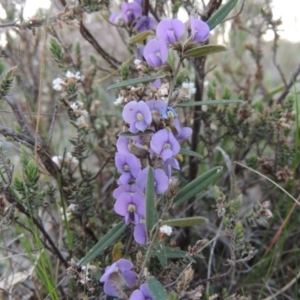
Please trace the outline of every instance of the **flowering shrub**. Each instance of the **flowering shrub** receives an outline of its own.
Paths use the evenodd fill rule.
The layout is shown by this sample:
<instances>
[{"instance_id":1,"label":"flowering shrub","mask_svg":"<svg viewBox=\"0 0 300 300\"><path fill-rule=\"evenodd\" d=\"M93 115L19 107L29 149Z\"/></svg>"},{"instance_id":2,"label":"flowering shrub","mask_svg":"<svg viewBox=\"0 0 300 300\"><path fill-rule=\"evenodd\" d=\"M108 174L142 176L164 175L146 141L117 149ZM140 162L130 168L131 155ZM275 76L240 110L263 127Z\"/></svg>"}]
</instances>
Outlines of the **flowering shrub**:
<instances>
[{"instance_id":1,"label":"flowering shrub","mask_svg":"<svg viewBox=\"0 0 300 300\"><path fill-rule=\"evenodd\" d=\"M62 0L58 4L65 8L59 12L53 4L46 16L38 15L28 20L2 23L8 43L3 49L4 61L0 60L0 88L1 106L9 105L17 124L4 117L0 132L18 150L14 156L12 147L0 151L0 213L6 251L10 254L13 244L17 258L22 251L22 261L15 261L12 255L10 264L3 266L3 277L15 279L0 282L1 289L17 299L22 292L22 282L27 281L28 298L75 299L183 300L214 299L260 299L265 291L276 297L287 292L289 299L297 299L300 291L290 288L300 276L295 273L297 262L290 253L299 254L299 239L289 237L296 234L296 219L292 214L297 204L299 154L298 109L296 92L299 67L288 81L276 60L278 37L278 23L267 8L257 10L260 4L239 3L235 0L222 1L210 0L202 8L195 1L168 2L140 0L127 2L83 0L75 4ZM273 61L280 74L279 86L268 89L264 75L262 37L271 27L274 33ZM22 42L17 46L10 30L16 30ZM274 258L286 265L286 269L273 265ZM186 21L182 21L180 10L187 13ZM282 288L281 282L296 277ZM20 59L25 60L18 69L12 66L20 63ZM8 19L10 7L5 7Z\"/></svg>"}]
</instances>

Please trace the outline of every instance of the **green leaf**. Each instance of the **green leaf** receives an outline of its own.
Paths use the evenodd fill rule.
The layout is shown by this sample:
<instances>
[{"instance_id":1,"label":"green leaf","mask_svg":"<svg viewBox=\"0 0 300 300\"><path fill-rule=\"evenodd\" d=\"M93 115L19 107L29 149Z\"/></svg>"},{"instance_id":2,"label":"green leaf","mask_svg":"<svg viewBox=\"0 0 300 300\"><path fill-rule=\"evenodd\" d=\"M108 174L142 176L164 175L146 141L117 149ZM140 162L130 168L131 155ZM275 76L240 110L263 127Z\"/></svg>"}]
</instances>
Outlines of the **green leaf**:
<instances>
[{"instance_id":1,"label":"green leaf","mask_svg":"<svg viewBox=\"0 0 300 300\"><path fill-rule=\"evenodd\" d=\"M188 184L178 192L174 198L174 203L179 204L183 203L185 201L190 199L203 190L210 184L216 180L221 174L223 168L221 167L216 167L206 172Z\"/></svg>"},{"instance_id":2,"label":"green leaf","mask_svg":"<svg viewBox=\"0 0 300 300\"><path fill-rule=\"evenodd\" d=\"M227 104L238 103L242 103L245 101L239 100L208 100L204 101L196 101L184 102L177 105L177 106L182 107L200 106L203 105L210 105Z\"/></svg>"},{"instance_id":3,"label":"green leaf","mask_svg":"<svg viewBox=\"0 0 300 300\"><path fill-rule=\"evenodd\" d=\"M164 288L162 284L153 277L151 277L147 279L147 285L152 296L154 300L168 300L168 294Z\"/></svg>"},{"instance_id":4,"label":"green leaf","mask_svg":"<svg viewBox=\"0 0 300 300\"><path fill-rule=\"evenodd\" d=\"M78 263L79 266L85 265L98 256L108 247L112 245L119 237L124 231L127 226L126 225L123 221L122 221L115 226L104 236L98 241L86 255L86 256L81 259Z\"/></svg>"},{"instance_id":5,"label":"green leaf","mask_svg":"<svg viewBox=\"0 0 300 300\"><path fill-rule=\"evenodd\" d=\"M221 7L217 12L213 14L207 22L210 28L210 30L212 30L223 21L226 17L232 10L236 5L238 1L239 0L229 0L226 4Z\"/></svg>"},{"instance_id":6,"label":"green leaf","mask_svg":"<svg viewBox=\"0 0 300 300\"><path fill-rule=\"evenodd\" d=\"M139 136L151 134L154 134L155 132L151 130L146 130L143 132L140 131L136 133L132 133L129 131L122 132L117 135L120 136Z\"/></svg>"},{"instance_id":7,"label":"green leaf","mask_svg":"<svg viewBox=\"0 0 300 300\"><path fill-rule=\"evenodd\" d=\"M163 226L164 225L180 227L188 227L192 226L201 225L207 222L207 219L203 217L199 216L194 216L196 217L183 218L168 220L166 220L162 221Z\"/></svg>"},{"instance_id":8,"label":"green leaf","mask_svg":"<svg viewBox=\"0 0 300 300\"><path fill-rule=\"evenodd\" d=\"M184 54L184 56L189 57L199 57L208 55L220 52L226 51L228 49L223 45L204 45L202 46L198 46L194 48L187 50Z\"/></svg>"},{"instance_id":9,"label":"green leaf","mask_svg":"<svg viewBox=\"0 0 300 300\"><path fill-rule=\"evenodd\" d=\"M147 231L148 238L150 235L151 231L155 225L158 221L158 214L156 208L155 190L154 181L154 171L152 167L149 167L147 176L146 197L146 218L145 222Z\"/></svg>"},{"instance_id":10,"label":"green leaf","mask_svg":"<svg viewBox=\"0 0 300 300\"><path fill-rule=\"evenodd\" d=\"M152 254L156 256L159 260L162 267L165 268L167 265L167 261L166 250L164 244L160 243L157 240L154 245L154 247L152 251Z\"/></svg>"},{"instance_id":11,"label":"green leaf","mask_svg":"<svg viewBox=\"0 0 300 300\"><path fill-rule=\"evenodd\" d=\"M158 75L150 76L146 76L138 78L132 79L131 79L124 81L111 85L106 89L109 90L110 90L127 86L136 85L140 83L144 83L148 82L153 81L159 78L162 78L166 75L164 74L156 74Z\"/></svg>"},{"instance_id":12,"label":"green leaf","mask_svg":"<svg viewBox=\"0 0 300 300\"><path fill-rule=\"evenodd\" d=\"M147 30L145 31L144 31L130 38L128 42L129 42L130 45L138 43L143 43L143 41L147 39L147 38L152 32L151 30Z\"/></svg>"},{"instance_id":13,"label":"green leaf","mask_svg":"<svg viewBox=\"0 0 300 300\"><path fill-rule=\"evenodd\" d=\"M198 153L194 151L184 148L181 148L179 154L190 156L201 158L203 157Z\"/></svg>"}]
</instances>

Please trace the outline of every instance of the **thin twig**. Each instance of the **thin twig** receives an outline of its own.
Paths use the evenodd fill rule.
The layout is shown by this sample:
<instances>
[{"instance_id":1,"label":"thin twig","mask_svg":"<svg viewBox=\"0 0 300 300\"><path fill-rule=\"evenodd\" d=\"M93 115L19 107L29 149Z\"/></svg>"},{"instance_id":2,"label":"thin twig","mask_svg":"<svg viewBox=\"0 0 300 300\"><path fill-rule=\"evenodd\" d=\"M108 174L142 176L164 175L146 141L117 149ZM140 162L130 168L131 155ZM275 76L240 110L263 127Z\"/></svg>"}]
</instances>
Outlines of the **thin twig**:
<instances>
[{"instance_id":1,"label":"thin twig","mask_svg":"<svg viewBox=\"0 0 300 300\"><path fill-rule=\"evenodd\" d=\"M283 101L290 91L291 88L295 83L300 73L300 63L290 79L285 89L278 98L276 102L279 104L283 102Z\"/></svg>"},{"instance_id":2,"label":"thin twig","mask_svg":"<svg viewBox=\"0 0 300 300\"><path fill-rule=\"evenodd\" d=\"M52 139L54 127L57 114L58 110L58 106L56 102L54 109L54 112L53 113L51 122L49 132L50 137L49 138L48 142L48 146L49 148Z\"/></svg>"},{"instance_id":3,"label":"thin twig","mask_svg":"<svg viewBox=\"0 0 300 300\"><path fill-rule=\"evenodd\" d=\"M45 71L46 51L46 45L48 33L49 17L52 10L53 4L52 0L51 3L49 10L45 27L45 32L41 56L40 68L39 77L40 75L39 83L39 87L37 103L37 114L35 135L36 137L34 149L34 157L37 165L38 155L38 143L37 138L39 134L39 127L41 116L40 117L41 109L42 95L44 76Z\"/></svg>"},{"instance_id":4,"label":"thin twig","mask_svg":"<svg viewBox=\"0 0 300 300\"><path fill-rule=\"evenodd\" d=\"M222 232L223 220L222 220L216 234L216 236L212 245L211 250L210 248L210 253L208 265L207 277L207 281L210 278L211 274L211 270L212 260L214 256L214 251L216 244L217 240L221 233ZM208 281L208 283L206 287L206 292L208 293L210 285Z\"/></svg>"},{"instance_id":5,"label":"thin twig","mask_svg":"<svg viewBox=\"0 0 300 300\"><path fill-rule=\"evenodd\" d=\"M244 7L245 1L246 0L243 0L241 7L237 14L234 15L226 19L221 23L223 23L227 21L235 18L239 16L242 12Z\"/></svg>"}]
</instances>

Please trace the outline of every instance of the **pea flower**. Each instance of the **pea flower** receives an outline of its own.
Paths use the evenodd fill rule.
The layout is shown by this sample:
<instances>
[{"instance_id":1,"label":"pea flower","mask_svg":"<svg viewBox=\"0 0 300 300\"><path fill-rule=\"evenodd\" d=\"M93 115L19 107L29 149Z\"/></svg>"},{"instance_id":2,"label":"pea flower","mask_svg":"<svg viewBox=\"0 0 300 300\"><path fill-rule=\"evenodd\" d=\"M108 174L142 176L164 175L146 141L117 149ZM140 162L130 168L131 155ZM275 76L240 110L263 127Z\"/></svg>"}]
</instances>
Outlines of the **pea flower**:
<instances>
[{"instance_id":1,"label":"pea flower","mask_svg":"<svg viewBox=\"0 0 300 300\"><path fill-rule=\"evenodd\" d=\"M136 2L133 2L129 3L123 2L122 7L122 15L123 19L127 22L131 22L137 19L142 13L142 8L140 4Z\"/></svg>"},{"instance_id":2,"label":"pea flower","mask_svg":"<svg viewBox=\"0 0 300 300\"><path fill-rule=\"evenodd\" d=\"M146 228L144 223L140 223L135 225L134 231L133 233L134 239L137 243L141 245L145 245L147 241L147 237Z\"/></svg>"},{"instance_id":3,"label":"pea flower","mask_svg":"<svg viewBox=\"0 0 300 300\"><path fill-rule=\"evenodd\" d=\"M117 141L116 145L118 152L125 154L130 154L131 152L129 150L129 146L130 146L128 138L124 136L119 136L118 140Z\"/></svg>"},{"instance_id":4,"label":"pea flower","mask_svg":"<svg viewBox=\"0 0 300 300\"><path fill-rule=\"evenodd\" d=\"M119 297L115 285L118 284L118 281L114 280L114 275L118 276L118 277L122 276L125 281L126 284L130 287L135 285L137 280L137 274L130 270L133 268L133 264L129 260L123 259L121 259L106 268L104 273L100 279L100 282L104 282L104 293L107 295L115 297Z\"/></svg>"},{"instance_id":5,"label":"pea flower","mask_svg":"<svg viewBox=\"0 0 300 300\"><path fill-rule=\"evenodd\" d=\"M132 194L130 193L124 193L119 196L115 203L114 208L115 212L120 215L124 216L126 225L127 224L134 223L134 224L138 224L140 219L145 217L145 199L142 193L138 192L136 192Z\"/></svg>"},{"instance_id":6,"label":"pea flower","mask_svg":"<svg viewBox=\"0 0 300 300\"><path fill-rule=\"evenodd\" d=\"M178 142L171 131L167 129L161 129L153 135L150 144L151 149L163 159L164 161L178 154L180 150L180 146Z\"/></svg>"},{"instance_id":7,"label":"pea flower","mask_svg":"<svg viewBox=\"0 0 300 300\"><path fill-rule=\"evenodd\" d=\"M113 196L116 200L121 194L126 193L132 193L132 194L136 192L142 192L142 190L135 184L130 185L128 184L123 184L114 190L113 195Z\"/></svg>"},{"instance_id":8,"label":"pea flower","mask_svg":"<svg viewBox=\"0 0 300 300\"><path fill-rule=\"evenodd\" d=\"M134 28L140 32L147 31L145 30L150 30L155 26L155 22L154 18L146 16L142 16L137 22Z\"/></svg>"},{"instance_id":9,"label":"pea flower","mask_svg":"<svg viewBox=\"0 0 300 300\"><path fill-rule=\"evenodd\" d=\"M128 184L132 179L137 177L139 174L141 170L141 165L140 161L136 156L132 154L116 153L115 159L115 163L118 171L122 174L118 180L118 184Z\"/></svg>"},{"instance_id":10,"label":"pea flower","mask_svg":"<svg viewBox=\"0 0 300 300\"><path fill-rule=\"evenodd\" d=\"M158 194L162 194L167 191L169 183L169 181L168 177L164 171L165 170L159 169L155 169L154 171L154 175L155 193ZM146 168L142 170L136 180L136 184L140 189L144 190L146 186L149 167L146 167Z\"/></svg>"},{"instance_id":11,"label":"pea flower","mask_svg":"<svg viewBox=\"0 0 300 300\"><path fill-rule=\"evenodd\" d=\"M158 38L163 40L167 43L173 43L177 42L184 33L185 31L185 25L179 19L175 19L169 20L170 19L165 19L160 22L157 27L156 32Z\"/></svg>"},{"instance_id":12,"label":"pea flower","mask_svg":"<svg viewBox=\"0 0 300 300\"><path fill-rule=\"evenodd\" d=\"M129 130L133 133L137 133L139 131L145 131L145 130L152 121L152 118L150 110L144 101L138 101L140 102L133 101L131 101L125 105L123 111L122 115L125 122L126 122L131 125L130 126Z\"/></svg>"},{"instance_id":13,"label":"pea flower","mask_svg":"<svg viewBox=\"0 0 300 300\"><path fill-rule=\"evenodd\" d=\"M165 119L169 119L173 120L174 118L178 116L178 115L174 108L173 108L169 106L165 106L162 111L162 113L161 113L163 118Z\"/></svg>"},{"instance_id":14,"label":"pea flower","mask_svg":"<svg viewBox=\"0 0 300 300\"><path fill-rule=\"evenodd\" d=\"M152 296L146 283L145 283L140 286L140 289L135 290L131 295L129 299L130 300L153 300L153 296Z\"/></svg>"},{"instance_id":15,"label":"pea flower","mask_svg":"<svg viewBox=\"0 0 300 300\"><path fill-rule=\"evenodd\" d=\"M109 20L111 23L118 24L120 20L121 14L118 12L114 13L112 13L109 18Z\"/></svg>"},{"instance_id":16,"label":"pea flower","mask_svg":"<svg viewBox=\"0 0 300 300\"><path fill-rule=\"evenodd\" d=\"M144 49L143 55L148 64L153 67L159 67L163 65L167 60L168 56L168 49L166 44L164 40L160 39L161 40L151 39L153 40L149 40Z\"/></svg>"},{"instance_id":17,"label":"pea flower","mask_svg":"<svg viewBox=\"0 0 300 300\"><path fill-rule=\"evenodd\" d=\"M210 33L210 29L207 23L199 19L195 19L192 15L190 20L191 28L191 32L193 41L201 43L206 41L209 37Z\"/></svg>"}]
</instances>

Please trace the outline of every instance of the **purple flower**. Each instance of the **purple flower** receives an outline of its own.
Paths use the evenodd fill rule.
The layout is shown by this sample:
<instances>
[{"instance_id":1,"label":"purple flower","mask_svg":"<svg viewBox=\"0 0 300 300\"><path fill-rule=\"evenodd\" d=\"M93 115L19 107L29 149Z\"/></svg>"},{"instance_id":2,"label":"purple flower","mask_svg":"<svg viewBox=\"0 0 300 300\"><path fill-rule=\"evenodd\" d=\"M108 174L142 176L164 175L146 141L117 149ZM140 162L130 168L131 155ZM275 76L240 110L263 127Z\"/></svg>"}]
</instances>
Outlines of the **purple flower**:
<instances>
[{"instance_id":1,"label":"purple flower","mask_svg":"<svg viewBox=\"0 0 300 300\"><path fill-rule=\"evenodd\" d=\"M180 20L176 19L168 20L170 19L165 19L160 22L157 27L156 32L158 38L163 40L167 43L173 43L177 42L184 33L185 31L185 26Z\"/></svg>"},{"instance_id":2,"label":"purple flower","mask_svg":"<svg viewBox=\"0 0 300 300\"><path fill-rule=\"evenodd\" d=\"M129 130L133 133L137 133L139 131L145 131L145 130L152 121L152 118L151 113L148 107L144 101L138 101L140 102L132 101L131 101L125 105L123 111L122 116L125 122L126 122L131 125L130 126Z\"/></svg>"},{"instance_id":3,"label":"purple flower","mask_svg":"<svg viewBox=\"0 0 300 300\"><path fill-rule=\"evenodd\" d=\"M142 13L142 8L140 4L136 2L132 2L130 3L123 2L122 7L122 15L123 19L127 22L131 22L138 18Z\"/></svg>"},{"instance_id":4,"label":"purple flower","mask_svg":"<svg viewBox=\"0 0 300 300\"><path fill-rule=\"evenodd\" d=\"M192 129L189 127L182 127L179 132L176 136L176 139L179 140L185 140L189 138L189 137L192 133Z\"/></svg>"},{"instance_id":5,"label":"purple flower","mask_svg":"<svg viewBox=\"0 0 300 300\"><path fill-rule=\"evenodd\" d=\"M140 224L136 224L134 230L133 235L136 242L141 245L145 245L147 241L147 237L146 228L144 223L138 223Z\"/></svg>"},{"instance_id":6,"label":"purple flower","mask_svg":"<svg viewBox=\"0 0 300 300\"><path fill-rule=\"evenodd\" d=\"M194 42L198 42L201 43L206 41L209 37L210 33L210 29L207 23L199 19L195 19L192 15L190 20L191 26L191 31L192 37Z\"/></svg>"},{"instance_id":7,"label":"purple flower","mask_svg":"<svg viewBox=\"0 0 300 300\"><path fill-rule=\"evenodd\" d=\"M128 154L132 153L129 150L129 139L127 137L123 136L119 136L119 137L116 144L117 149L119 153Z\"/></svg>"},{"instance_id":8,"label":"purple flower","mask_svg":"<svg viewBox=\"0 0 300 300\"><path fill-rule=\"evenodd\" d=\"M127 224L131 223L138 224L140 218L145 218L145 199L142 193L138 192L136 192L132 194L130 193L123 193L118 197L114 207L115 212L120 215L125 217L125 223Z\"/></svg>"},{"instance_id":9,"label":"purple flower","mask_svg":"<svg viewBox=\"0 0 300 300\"><path fill-rule=\"evenodd\" d=\"M142 190L135 184L130 185L128 184L124 184L115 189L113 193L113 196L116 200L121 194L126 193L132 193L132 194L136 192L142 192Z\"/></svg>"},{"instance_id":10,"label":"purple flower","mask_svg":"<svg viewBox=\"0 0 300 300\"><path fill-rule=\"evenodd\" d=\"M166 108L166 103L161 100L150 100L146 102L151 112L153 120L153 123L157 124L157 125L161 123L162 113Z\"/></svg>"},{"instance_id":11,"label":"purple flower","mask_svg":"<svg viewBox=\"0 0 300 300\"><path fill-rule=\"evenodd\" d=\"M145 59L150 66L155 67L159 67L163 65L167 60L168 56L168 49L166 43L161 39L159 40L153 39L149 41L148 42L144 48L144 52L143 54Z\"/></svg>"},{"instance_id":12,"label":"purple flower","mask_svg":"<svg viewBox=\"0 0 300 300\"><path fill-rule=\"evenodd\" d=\"M172 176L172 168L177 169L175 170L179 170L180 168L179 164L177 160L175 158L171 157L172 158L168 158L164 163L164 168L167 175L170 180ZM170 186L170 181L169 184Z\"/></svg>"},{"instance_id":13,"label":"purple flower","mask_svg":"<svg viewBox=\"0 0 300 300\"><path fill-rule=\"evenodd\" d=\"M168 106L165 106L162 111L161 113L163 118L166 119L174 119L178 115L176 111L172 107Z\"/></svg>"},{"instance_id":14,"label":"purple flower","mask_svg":"<svg viewBox=\"0 0 300 300\"><path fill-rule=\"evenodd\" d=\"M146 16L142 16L137 22L134 28L140 32L147 31L145 30L150 30L155 26L155 22L154 18Z\"/></svg>"},{"instance_id":15,"label":"purple flower","mask_svg":"<svg viewBox=\"0 0 300 300\"><path fill-rule=\"evenodd\" d=\"M145 283L141 285L139 290L135 290L131 295L129 299L130 300L153 300L153 297L150 292L146 283Z\"/></svg>"},{"instance_id":16,"label":"purple flower","mask_svg":"<svg viewBox=\"0 0 300 300\"><path fill-rule=\"evenodd\" d=\"M177 134L175 136L177 140L185 140L189 138L189 137L192 133L192 129L189 127L180 127L180 123L178 119L179 118L175 118L172 123L176 129L177 130Z\"/></svg>"},{"instance_id":17,"label":"purple flower","mask_svg":"<svg viewBox=\"0 0 300 300\"><path fill-rule=\"evenodd\" d=\"M140 161L135 155L131 154L116 153L115 159L115 163L118 171L122 174L118 180L118 184L127 184L129 183L131 179L136 178L139 174L141 170L141 165Z\"/></svg>"},{"instance_id":18,"label":"purple flower","mask_svg":"<svg viewBox=\"0 0 300 300\"><path fill-rule=\"evenodd\" d=\"M180 146L178 142L171 131L167 129L161 129L153 135L150 144L151 149L157 154L165 161L169 158L178 154L180 150Z\"/></svg>"},{"instance_id":19,"label":"purple flower","mask_svg":"<svg viewBox=\"0 0 300 300\"><path fill-rule=\"evenodd\" d=\"M121 259L106 268L104 273L100 279L100 282L104 282L104 291L106 295L117 297L119 296L116 289L115 284L118 284L112 278L114 273L116 273L116 275L123 276L123 278L126 282L129 287L136 285L137 278L137 274L130 270L133 268L133 264L129 261L125 259Z\"/></svg>"},{"instance_id":20,"label":"purple flower","mask_svg":"<svg viewBox=\"0 0 300 300\"><path fill-rule=\"evenodd\" d=\"M160 78L156 79L153 83L152 81L152 86L156 88L157 90L162 84L162 82Z\"/></svg>"},{"instance_id":21,"label":"purple flower","mask_svg":"<svg viewBox=\"0 0 300 300\"><path fill-rule=\"evenodd\" d=\"M158 194L162 194L167 191L168 187L168 177L164 171L165 170L159 169L155 169L154 171L154 175L155 193ZM143 190L145 189L147 182L147 178L149 167L146 167L146 168L142 170L136 180L136 183L139 188Z\"/></svg>"},{"instance_id":22,"label":"purple flower","mask_svg":"<svg viewBox=\"0 0 300 300\"><path fill-rule=\"evenodd\" d=\"M112 23L117 24L121 16L121 14L119 13L112 13L109 18L109 21Z\"/></svg>"}]
</instances>

